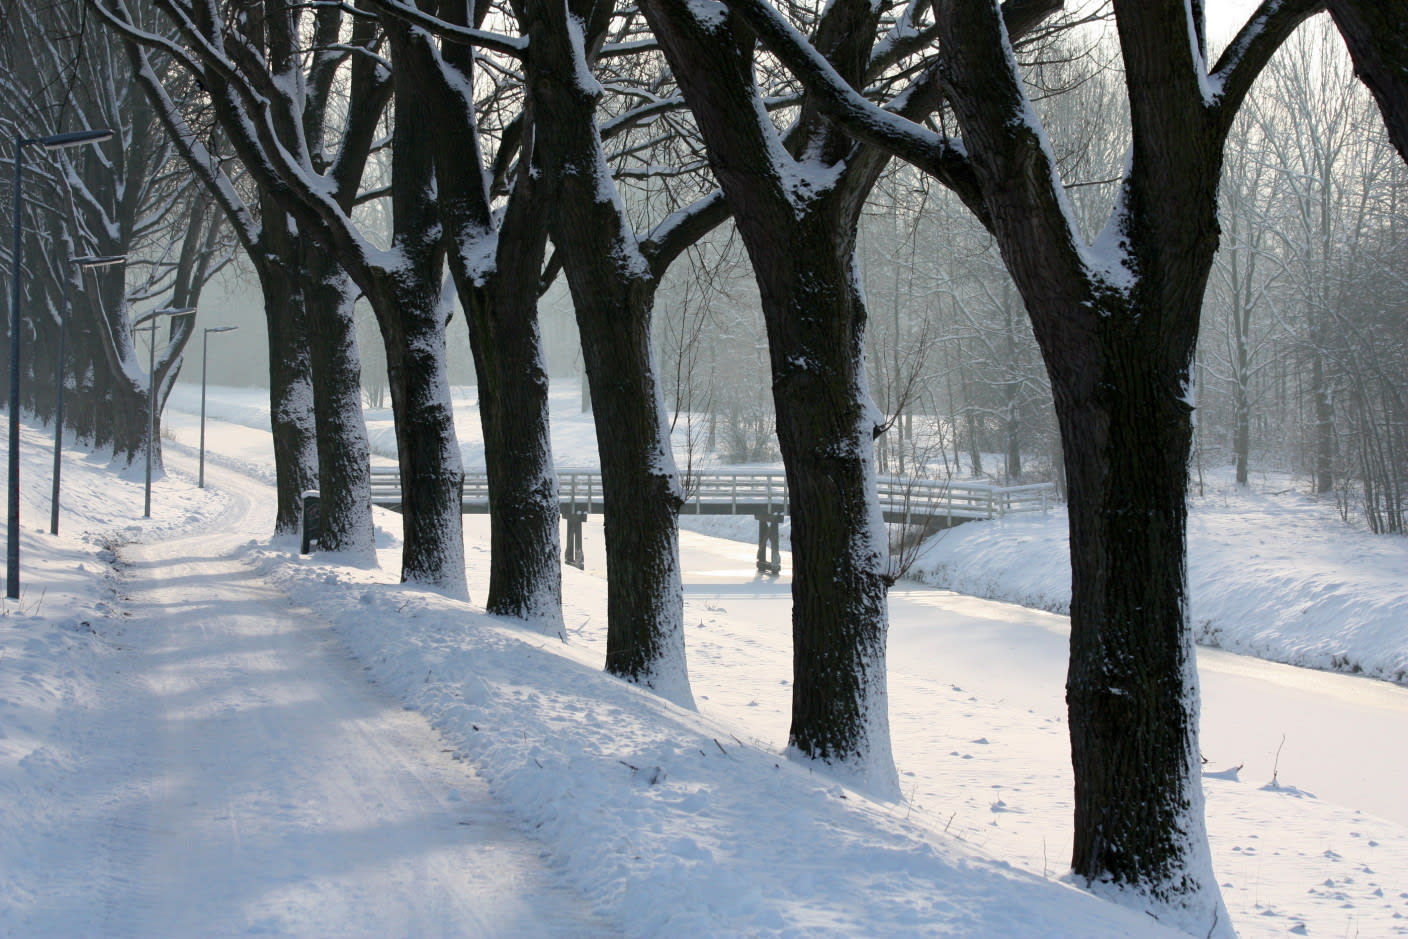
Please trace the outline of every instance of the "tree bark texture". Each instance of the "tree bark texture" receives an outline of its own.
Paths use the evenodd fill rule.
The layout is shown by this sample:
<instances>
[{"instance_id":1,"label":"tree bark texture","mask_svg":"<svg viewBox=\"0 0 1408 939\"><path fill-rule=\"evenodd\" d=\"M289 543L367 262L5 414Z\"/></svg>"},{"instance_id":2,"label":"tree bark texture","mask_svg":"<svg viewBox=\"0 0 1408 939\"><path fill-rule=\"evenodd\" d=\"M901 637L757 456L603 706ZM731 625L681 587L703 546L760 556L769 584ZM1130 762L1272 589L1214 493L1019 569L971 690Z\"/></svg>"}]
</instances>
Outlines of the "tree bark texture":
<instances>
[{"instance_id":1,"label":"tree bark texture","mask_svg":"<svg viewBox=\"0 0 1408 939\"><path fill-rule=\"evenodd\" d=\"M783 234L777 241L750 239L768 326L778 437L785 464L792 511L794 686L789 743L810 756L841 763L880 760L873 770L884 776L889 770L887 696L884 666L887 624L887 550L874 497L872 438L874 418L863 382L865 308L853 267L852 244L836 245L834 215L816 211L797 221L768 227Z\"/></svg>"},{"instance_id":2,"label":"tree bark texture","mask_svg":"<svg viewBox=\"0 0 1408 939\"><path fill-rule=\"evenodd\" d=\"M356 292L350 279L329 250L307 238L301 245L308 346L313 378L313 409L317 431L317 458L320 505L319 550L340 552L363 563L375 563L375 540L370 497L370 449L361 402L361 375L353 306Z\"/></svg>"},{"instance_id":3,"label":"tree bark texture","mask_svg":"<svg viewBox=\"0 0 1408 939\"><path fill-rule=\"evenodd\" d=\"M551 632L562 633L558 490L551 449L548 410L549 383L537 318L537 290L545 244L545 226L526 228L514 220L531 196L515 191L499 235L499 264L485 282L460 293L467 298L466 315L477 375L480 418L484 436L491 512L490 585L485 607L488 612L543 624Z\"/></svg>"},{"instance_id":4,"label":"tree bark texture","mask_svg":"<svg viewBox=\"0 0 1408 939\"><path fill-rule=\"evenodd\" d=\"M1075 833L1072 867L1090 881L1110 880L1145 890L1164 902L1211 887L1192 866L1201 832L1201 803L1196 754L1197 693L1191 634L1186 619L1186 482L1193 423L1184 390L1191 358L1167 356L1160 333L1169 312L1157 302L1110 312L1095 347L1076 370L1092 378L1053 383L1066 467L1072 567L1071 648L1067 692L1075 783Z\"/></svg>"},{"instance_id":5,"label":"tree bark texture","mask_svg":"<svg viewBox=\"0 0 1408 939\"><path fill-rule=\"evenodd\" d=\"M1115 3L1130 98L1133 155L1101 247L1088 248L1061 201L1052 156L1037 130L1008 55L999 19L990 8L948 0L938 13L955 108L984 198L988 221L1026 305L1052 381L1067 479L1072 571L1071 638L1067 691L1075 788L1074 872L1093 886L1111 884L1134 890L1185 928L1230 930L1208 859L1197 754L1197 678L1187 614L1185 489L1192 436L1190 376L1203 296L1217 242L1216 191L1227 127L1250 77L1239 72L1228 81L1228 101L1220 111L1201 91L1198 49L1168 41L1169 35L1193 35L1184 3Z\"/></svg>"},{"instance_id":6,"label":"tree bark texture","mask_svg":"<svg viewBox=\"0 0 1408 939\"><path fill-rule=\"evenodd\" d=\"M402 494L403 544L401 581L435 587L454 597L467 597L462 526L462 464L457 442L445 368L445 324L440 309L438 283L423 276L386 272L374 278L372 305L376 312L386 350L388 377L394 415Z\"/></svg>"},{"instance_id":7,"label":"tree bark texture","mask_svg":"<svg viewBox=\"0 0 1408 939\"><path fill-rule=\"evenodd\" d=\"M313 385L303 290L295 278L291 262L295 255L289 228L293 221L266 199L263 208L264 227L259 242L251 245L248 254L260 280L263 299L269 360L271 430L274 448L277 501L275 535L297 535L301 524L303 492L319 487L316 427L313 400Z\"/></svg>"}]
</instances>

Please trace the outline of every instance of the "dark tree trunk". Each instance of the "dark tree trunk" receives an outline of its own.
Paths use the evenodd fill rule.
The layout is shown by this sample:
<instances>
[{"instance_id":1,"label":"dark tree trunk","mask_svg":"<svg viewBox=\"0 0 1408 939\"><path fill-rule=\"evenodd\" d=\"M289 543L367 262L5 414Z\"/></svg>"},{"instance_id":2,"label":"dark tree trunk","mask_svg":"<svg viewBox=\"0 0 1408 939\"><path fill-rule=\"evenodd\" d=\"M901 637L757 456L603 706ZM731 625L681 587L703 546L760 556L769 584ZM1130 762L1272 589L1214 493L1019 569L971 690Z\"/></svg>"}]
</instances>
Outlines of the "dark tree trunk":
<instances>
[{"instance_id":1,"label":"dark tree trunk","mask_svg":"<svg viewBox=\"0 0 1408 939\"><path fill-rule=\"evenodd\" d=\"M658 276L649 268L620 202L601 198L602 191L613 189L595 121L596 95L580 81L586 66L584 49L574 48L565 5L530 4L529 33L532 51L529 75L541 167L551 183L551 229L572 292L594 412L603 481L608 589L608 625L606 670L642 685L683 706L693 707L685 660L682 590L678 554L678 513L684 494L674 464L662 395L655 374L650 325Z\"/></svg>"},{"instance_id":2,"label":"dark tree trunk","mask_svg":"<svg viewBox=\"0 0 1408 939\"><path fill-rule=\"evenodd\" d=\"M1329 11L1349 50L1356 74L1372 93L1380 109L1390 139L1401 156L1408 161L1408 6L1396 0L1328 0Z\"/></svg>"},{"instance_id":3,"label":"dark tree trunk","mask_svg":"<svg viewBox=\"0 0 1408 939\"><path fill-rule=\"evenodd\" d=\"M1226 133L1252 80L1279 43L1311 12L1312 3L1289 5L1264 21L1248 44L1234 45L1217 103L1205 98L1195 49L1167 42L1169 34L1199 34L1186 6L1116 1L1115 9L1130 96L1133 155L1102 246L1091 252L1062 204L1049 151L1035 126L991 9L949 0L939 10L957 117L983 194L986 217L1024 299L1051 378L1068 485L1072 571L1071 654L1067 685L1075 790L1074 872L1098 890L1109 884L1133 890L1183 929L1231 934L1207 855L1197 751L1197 675L1187 615L1185 490L1192 437L1190 377L1202 301L1218 238L1216 192Z\"/></svg>"},{"instance_id":4,"label":"dark tree trunk","mask_svg":"<svg viewBox=\"0 0 1408 939\"><path fill-rule=\"evenodd\" d=\"M537 314L547 242L547 208L536 172L531 121L525 115L518 169L495 232L481 180L456 170L465 152L479 153L471 106L451 88L442 90L444 124L457 126L458 138L442 133L437 165L452 167L441 184L442 206L449 228L457 233L450 263L466 318L478 383L478 396L490 500L490 579L485 611L534 623L548 632L565 637L562 619L559 505L550 436L549 383ZM472 66L466 49L445 49L445 63L461 69L466 87L472 85ZM477 265L490 244L495 258L488 270ZM427 75L444 81L441 71L428 69Z\"/></svg>"},{"instance_id":5,"label":"dark tree trunk","mask_svg":"<svg viewBox=\"0 0 1408 939\"><path fill-rule=\"evenodd\" d=\"M888 556L877 506L872 462L876 415L863 382L865 310L854 260L857 213L886 160L836 134L808 102L797 131L786 143L796 151L807 146L810 165L797 177L758 101L752 70L753 35L698 20L682 5L654 1L643 5L700 127L715 172L752 261L768 331L778 435L790 490L792 524L794 679L790 744L804 755L831 763L859 777L874 791L892 794L897 788L889 738L885 664ZM818 27L818 46L844 75L859 80L874 32L876 11L864 4L835 4ZM814 187L806 173L824 166L840 175Z\"/></svg>"},{"instance_id":6,"label":"dark tree trunk","mask_svg":"<svg viewBox=\"0 0 1408 939\"><path fill-rule=\"evenodd\" d=\"M545 244L545 226L519 219L534 197L515 190L499 234L497 270L481 285L462 291L477 374L480 418L484 435L491 510L490 584L485 608L490 613L541 623L553 632L562 633L559 507L548 420L548 381L537 318L538 285Z\"/></svg>"},{"instance_id":7,"label":"dark tree trunk","mask_svg":"<svg viewBox=\"0 0 1408 939\"><path fill-rule=\"evenodd\" d=\"M377 277L371 304L376 309L387 356L388 381L394 414L403 502L403 536L402 581L430 585L457 597L466 596L461 495L463 472L453 421L445 369L445 326L439 306L439 291L435 282L418 276L400 277L393 273Z\"/></svg>"},{"instance_id":8,"label":"dark tree trunk","mask_svg":"<svg viewBox=\"0 0 1408 939\"><path fill-rule=\"evenodd\" d=\"M302 492L319 487L311 366L303 290L294 275L296 254L288 231L291 221L266 198L262 207L264 224L261 238L248 252L260 280L264 304L270 378L270 418L275 460L276 500L275 534L292 536L299 533L302 511Z\"/></svg>"},{"instance_id":9,"label":"dark tree trunk","mask_svg":"<svg viewBox=\"0 0 1408 939\"><path fill-rule=\"evenodd\" d=\"M376 317L385 350L395 426L402 496L402 581L427 585L458 598L467 597L462 518L463 468L454 424L446 364L447 309L442 308L441 282L446 246L437 205L433 138L439 132L423 91L408 68L392 69L395 104L391 167L392 254L396 260L388 266L372 262L342 220L328 225L328 241L340 246L350 275L358 282ZM404 47L411 27L391 16L382 22L394 50Z\"/></svg>"},{"instance_id":10,"label":"dark tree trunk","mask_svg":"<svg viewBox=\"0 0 1408 939\"><path fill-rule=\"evenodd\" d=\"M1169 356L1157 324L1169 318L1158 298L1149 309L1114 309L1098 328L1104 334L1069 377L1053 383L1066 466L1072 568L1071 651L1067 688L1075 784L1075 838L1072 863L1076 873L1093 881L1105 878L1150 890L1165 901L1183 887L1192 859L1188 835L1202 824L1196 753L1196 675L1191 636L1186 624L1186 481L1192 431L1191 412L1182 391L1190 362L1188 356Z\"/></svg>"},{"instance_id":11,"label":"dark tree trunk","mask_svg":"<svg viewBox=\"0 0 1408 939\"><path fill-rule=\"evenodd\" d=\"M839 221L832 213L815 210L795 223L778 217L765 230L744 231L757 270L768 328L778 437L786 469L792 516L794 683L790 743L807 755L843 764L871 764L879 783L890 770L885 672L888 553L874 498L872 441L874 428L862 372L866 312L853 267L852 241L836 239Z\"/></svg>"},{"instance_id":12,"label":"dark tree trunk","mask_svg":"<svg viewBox=\"0 0 1408 939\"><path fill-rule=\"evenodd\" d=\"M281 291L271 292L265 287L267 343L269 351L270 415L276 482L275 535L297 535L301 522L301 496L304 491L318 488L315 423L312 407L313 393L306 333L300 303L289 302L277 305Z\"/></svg>"},{"instance_id":13,"label":"dark tree trunk","mask_svg":"<svg viewBox=\"0 0 1408 939\"><path fill-rule=\"evenodd\" d=\"M306 238L301 248L309 356L313 375L313 408L317 431L317 460L320 501L319 550L340 552L367 564L375 560L375 541L370 502L370 450L361 403L360 360L357 348L353 284L330 250Z\"/></svg>"}]
</instances>

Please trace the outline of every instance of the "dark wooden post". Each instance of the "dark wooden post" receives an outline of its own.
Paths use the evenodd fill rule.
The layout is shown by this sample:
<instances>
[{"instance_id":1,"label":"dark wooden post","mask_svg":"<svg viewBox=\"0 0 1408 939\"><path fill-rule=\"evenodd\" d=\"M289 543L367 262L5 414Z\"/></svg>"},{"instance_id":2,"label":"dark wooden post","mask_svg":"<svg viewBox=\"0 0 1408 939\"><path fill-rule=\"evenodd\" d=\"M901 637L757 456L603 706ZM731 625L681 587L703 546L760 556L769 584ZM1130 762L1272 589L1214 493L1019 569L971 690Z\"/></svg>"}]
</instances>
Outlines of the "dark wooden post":
<instances>
[{"instance_id":1,"label":"dark wooden post","mask_svg":"<svg viewBox=\"0 0 1408 939\"><path fill-rule=\"evenodd\" d=\"M302 532L300 554L311 554L321 535L320 494L318 490L309 490L302 493Z\"/></svg>"},{"instance_id":2,"label":"dark wooden post","mask_svg":"<svg viewBox=\"0 0 1408 939\"><path fill-rule=\"evenodd\" d=\"M575 511L564 512L564 517L567 522L567 533L564 558L564 562L579 569L584 569L584 559L582 527L586 519L586 514Z\"/></svg>"},{"instance_id":3,"label":"dark wooden post","mask_svg":"<svg viewBox=\"0 0 1408 939\"><path fill-rule=\"evenodd\" d=\"M783 516L767 513L758 513L756 517L759 524L757 563L758 571L775 575L780 574L781 569L780 558L780 523Z\"/></svg>"}]
</instances>

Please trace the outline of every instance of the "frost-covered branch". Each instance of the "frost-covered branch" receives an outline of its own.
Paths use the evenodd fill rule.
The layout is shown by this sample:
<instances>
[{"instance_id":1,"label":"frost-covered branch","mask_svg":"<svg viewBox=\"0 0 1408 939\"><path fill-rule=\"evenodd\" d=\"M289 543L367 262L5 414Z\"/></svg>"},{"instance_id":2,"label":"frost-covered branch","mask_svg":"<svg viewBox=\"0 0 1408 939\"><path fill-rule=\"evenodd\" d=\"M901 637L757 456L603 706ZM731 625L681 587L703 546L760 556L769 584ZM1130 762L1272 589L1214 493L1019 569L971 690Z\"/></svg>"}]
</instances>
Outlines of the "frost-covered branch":
<instances>
[{"instance_id":1,"label":"frost-covered branch","mask_svg":"<svg viewBox=\"0 0 1408 939\"><path fill-rule=\"evenodd\" d=\"M491 50L510 57L521 59L528 47L525 39L455 24L424 12L413 6L393 0L365 0L368 4L386 14L398 17L438 37L452 42Z\"/></svg>"},{"instance_id":2,"label":"frost-covered branch","mask_svg":"<svg viewBox=\"0 0 1408 939\"><path fill-rule=\"evenodd\" d=\"M1217 94L1214 100L1217 115L1224 135L1229 131L1243 100L1254 82L1274 54L1300 23L1324 7L1324 0L1263 0L1222 54L1210 75L1210 84Z\"/></svg>"}]
</instances>

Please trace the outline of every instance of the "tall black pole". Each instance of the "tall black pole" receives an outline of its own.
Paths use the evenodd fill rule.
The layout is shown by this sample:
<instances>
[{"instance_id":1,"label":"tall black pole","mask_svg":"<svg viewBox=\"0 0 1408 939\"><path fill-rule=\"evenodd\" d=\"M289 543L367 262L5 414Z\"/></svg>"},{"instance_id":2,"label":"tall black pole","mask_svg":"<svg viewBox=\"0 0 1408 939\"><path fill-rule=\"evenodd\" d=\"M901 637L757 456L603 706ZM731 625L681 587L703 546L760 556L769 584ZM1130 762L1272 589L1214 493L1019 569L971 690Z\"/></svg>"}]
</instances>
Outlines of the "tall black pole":
<instances>
[{"instance_id":1,"label":"tall black pole","mask_svg":"<svg viewBox=\"0 0 1408 939\"><path fill-rule=\"evenodd\" d=\"M146 438L145 483L144 498L144 518L151 518L151 509L152 455L155 415L155 341L157 325L154 321L151 326L146 328L150 331L149 346L149 383L148 422Z\"/></svg>"},{"instance_id":2,"label":"tall black pole","mask_svg":"<svg viewBox=\"0 0 1408 939\"><path fill-rule=\"evenodd\" d=\"M12 203L13 222L10 338L8 492L7 533L7 598L18 599L20 595L19 548L19 472L20 318L22 228L21 221L23 207L21 183L24 147L30 141L17 136L15 140L15 161Z\"/></svg>"},{"instance_id":3,"label":"tall black pole","mask_svg":"<svg viewBox=\"0 0 1408 939\"><path fill-rule=\"evenodd\" d=\"M208 342L210 329L206 329L203 334L200 420L198 487L204 489L205 436L206 402L208 355Z\"/></svg>"},{"instance_id":4,"label":"tall black pole","mask_svg":"<svg viewBox=\"0 0 1408 939\"><path fill-rule=\"evenodd\" d=\"M55 426L55 437L52 476L50 534L58 535L59 528L61 477L61 452L64 427L64 405L67 325L71 306L71 287L66 277L60 319L60 329L58 351L58 371L56 387ZM81 266L78 275L82 276Z\"/></svg>"},{"instance_id":5,"label":"tall black pole","mask_svg":"<svg viewBox=\"0 0 1408 939\"><path fill-rule=\"evenodd\" d=\"M105 140L113 135L109 129L93 129L57 134L36 138L15 137L15 167L12 204L13 218L13 272L11 285L9 448L8 459L7 598L18 599L20 586L19 565L19 435L20 289L22 239L22 185L23 147L36 142L50 151Z\"/></svg>"}]
</instances>

